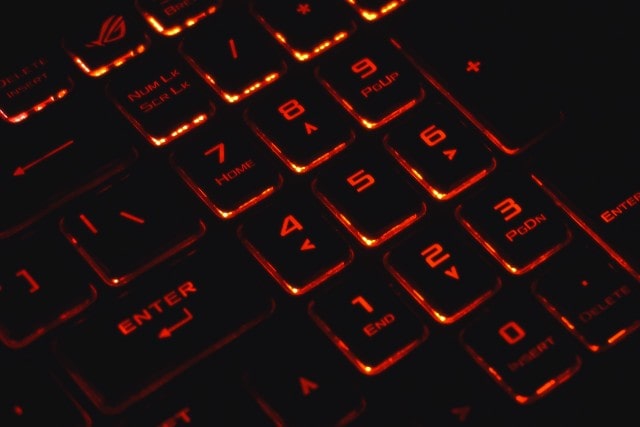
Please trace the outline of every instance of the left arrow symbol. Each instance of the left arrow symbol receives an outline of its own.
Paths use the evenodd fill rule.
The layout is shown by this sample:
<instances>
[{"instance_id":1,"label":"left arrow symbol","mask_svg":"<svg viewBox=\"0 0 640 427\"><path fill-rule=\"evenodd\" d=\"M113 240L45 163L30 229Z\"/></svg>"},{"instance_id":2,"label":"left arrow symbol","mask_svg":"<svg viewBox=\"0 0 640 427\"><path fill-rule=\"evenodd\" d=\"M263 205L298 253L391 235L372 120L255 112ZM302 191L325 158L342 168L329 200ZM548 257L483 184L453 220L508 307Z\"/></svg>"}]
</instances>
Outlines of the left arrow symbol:
<instances>
[{"instance_id":1,"label":"left arrow symbol","mask_svg":"<svg viewBox=\"0 0 640 427\"><path fill-rule=\"evenodd\" d=\"M38 158L23 166L19 166L14 170L13 176L21 176L25 174L28 170L54 155L68 147L75 141L70 140L55 148Z\"/></svg>"}]
</instances>

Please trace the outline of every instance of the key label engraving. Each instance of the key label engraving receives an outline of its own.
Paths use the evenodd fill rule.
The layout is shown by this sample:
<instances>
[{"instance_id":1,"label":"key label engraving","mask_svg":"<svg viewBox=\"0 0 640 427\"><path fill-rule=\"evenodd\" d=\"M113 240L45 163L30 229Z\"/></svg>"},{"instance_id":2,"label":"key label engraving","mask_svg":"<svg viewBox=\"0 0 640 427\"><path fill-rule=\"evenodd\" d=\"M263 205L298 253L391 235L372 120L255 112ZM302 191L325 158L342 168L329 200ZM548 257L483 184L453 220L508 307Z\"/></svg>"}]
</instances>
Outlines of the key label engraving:
<instances>
[{"instance_id":1,"label":"key label engraving","mask_svg":"<svg viewBox=\"0 0 640 427\"><path fill-rule=\"evenodd\" d=\"M302 231L303 227L297 219L292 215L287 215L284 219L281 228L280 232L280 236L283 237L295 231Z\"/></svg>"},{"instance_id":2,"label":"key label engraving","mask_svg":"<svg viewBox=\"0 0 640 427\"><path fill-rule=\"evenodd\" d=\"M174 332L189 322L193 319L193 315L191 313L187 308L183 308L183 313L184 311L185 316L184 318L168 327L162 328L158 334L158 338L163 339L170 338Z\"/></svg>"},{"instance_id":3,"label":"key label engraving","mask_svg":"<svg viewBox=\"0 0 640 427\"><path fill-rule=\"evenodd\" d=\"M364 308L366 312L371 313L374 311L373 307L361 296L360 295L356 297L351 301L352 306L353 305L359 305L363 308Z\"/></svg>"},{"instance_id":4,"label":"key label engraving","mask_svg":"<svg viewBox=\"0 0 640 427\"><path fill-rule=\"evenodd\" d=\"M509 242L513 242L516 237L525 235L529 232L533 230L539 225L543 223L547 220L546 216L544 214L540 214L534 217L526 219L520 226L514 229L509 230L505 235L505 236Z\"/></svg>"},{"instance_id":5,"label":"key label engraving","mask_svg":"<svg viewBox=\"0 0 640 427\"><path fill-rule=\"evenodd\" d=\"M311 393L319 388L318 384L304 377L299 377L299 383L303 396L307 396L311 394Z\"/></svg>"},{"instance_id":6,"label":"key label engraving","mask_svg":"<svg viewBox=\"0 0 640 427\"><path fill-rule=\"evenodd\" d=\"M166 293L160 298L153 301L144 308L138 312L134 313L117 323L117 328L122 335L129 335L145 324L153 320L170 308L182 302L196 293L197 289L193 282L186 281L173 290ZM178 322L179 327L191 320L192 314L185 308L182 309L187 317ZM158 337L163 338L160 334L166 335L167 332L161 331Z\"/></svg>"},{"instance_id":7,"label":"key label engraving","mask_svg":"<svg viewBox=\"0 0 640 427\"><path fill-rule=\"evenodd\" d=\"M28 289L29 293L33 293L38 291L40 288L39 284L37 282L30 274L26 269L22 269L17 272L16 272L15 276L19 278L21 277L25 279L27 282L29 287Z\"/></svg>"},{"instance_id":8,"label":"key label engraving","mask_svg":"<svg viewBox=\"0 0 640 427\"><path fill-rule=\"evenodd\" d=\"M291 99L278 107L278 112L287 120L292 120L296 118L305 112L304 106L296 99Z\"/></svg>"},{"instance_id":9,"label":"key label engraving","mask_svg":"<svg viewBox=\"0 0 640 427\"><path fill-rule=\"evenodd\" d=\"M446 133L441 129L432 124L425 129L420 133L420 138L427 146L431 147L435 146L446 139L447 137Z\"/></svg>"},{"instance_id":10,"label":"key label engraving","mask_svg":"<svg viewBox=\"0 0 640 427\"><path fill-rule=\"evenodd\" d=\"M372 175L368 174L362 169L347 178L347 181L351 186L355 188L358 193L363 191L371 186L375 183L375 179Z\"/></svg>"},{"instance_id":11,"label":"key label engraving","mask_svg":"<svg viewBox=\"0 0 640 427\"><path fill-rule=\"evenodd\" d=\"M379 92L390 85L397 80L399 76L399 72L393 72L388 74L381 78L375 83L371 85L367 86L360 91L361 95L365 98L368 98L371 94L375 92Z\"/></svg>"},{"instance_id":12,"label":"key label engraving","mask_svg":"<svg viewBox=\"0 0 640 427\"><path fill-rule=\"evenodd\" d=\"M443 247L439 243L435 243L421 251L421 256L423 256L426 263L433 269L434 269L439 265L450 258L452 256L447 252L445 252ZM460 279L457 269L456 265L452 265L449 268L444 270L444 274L456 280Z\"/></svg>"},{"instance_id":13,"label":"key label engraving","mask_svg":"<svg viewBox=\"0 0 640 427\"><path fill-rule=\"evenodd\" d=\"M184 407L170 417L166 419L159 425L163 427L174 427L183 424L192 424L192 419L189 413L192 410L188 407Z\"/></svg>"},{"instance_id":14,"label":"key label engraving","mask_svg":"<svg viewBox=\"0 0 640 427\"><path fill-rule=\"evenodd\" d=\"M510 321L497 330L500 335L508 344L513 345L520 341L526 336L526 332L514 321Z\"/></svg>"},{"instance_id":15,"label":"key label engraving","mask_svg":"<svg viewBox=\"0 0 640 427\"><path fill-rule=\"evenodd\" d=\"M609 223L616 219L627 212L632 208L640 204L640 192L637 192L620 203L614 208L603 212L600 217L605 223Z\"/></svg>"},{"instance_id":16,"label":"key label engraving","mask_svg":"<svg viewBox=\"0 0 640 427\"><path fill-rule=\"evenodd\" d=\"M224 163L225 159L225 146L223 142L221 142L211 147L204 152L204 156L208 156L214 153L217 153L218 163L220 164Z\"/></svg>"},{"instance_id":17,"label":"key label engraving","mask_svg":"<svg viewBox=\"0 0 640 427\"><path fill-rule=\"evenodd\" d=\"M311 13L311 8L309 4L307 3L299 3L295 11L302 15L304 15L303 16L309 13Z\"/></svg>"},{"instance_id":18,"label":"key label engraving","mask_svg":"<svg viewBox=\"0 0 640 427\"><path fill-rule=\"evenodd\" d=\"M252 169L255 165L254 159L249 159L237 166L223 173L217 178L215 178L216 183L220 186L224 185L226 183L230 182L234 179L238 177Z\"/></svg>"},{"instance_id":19,"label":"key label engraving","mask_svg":"<svg viewBox=\"0 0 640 427\"><path fill-rule=\"evenodd\" d=\"M306 238L300 248L301 251L304 251L316 249L316 246L309 240L311 239Z\"/></svg>"},{"instance_id":20,"label":"key label engraving","mask_svg":"<svg viewBox=\"0 0 640 427\"><path fill-rule=\"evenodd\" d=\"M93 234L98 234L98 230L96 226L91 222L85 214L81 214L80 213L79 218L81 221L89 231Z\"/></svg>"},{"instance_id":21,"label":"key label engraving","mask_svg":"<svg viewBox=\"0 0 640 427\"><path fill-rule=\"evenodd\" d=\"M586 324L598 316L606 312L610 308L611 308L617 303L632 293L632 291L630 287L626 285L622 285L603 298L600 302L581 312L578 317L582 323Z\"/></svg>"},{"instance_id":22,"label":"key label engraving","mask_svg":"<svg viewBox=\"0 0 640 427\"><path fill-rule=\"evenodd\" d=\"M154 81L146 85L141 89L137 89L127 95L128 101L132 103L142 101L137 105L140 110L145 113L149 113L166 102L180 94L191 87L190 81L186 80L179 82L174 81L182 75L178 69L174 69L166 74L162 74ZM159 95L147 101L145 100L151 93L156 93L163 88L165 89Z\"/></svg>"},{"instance_id":23,"label":"key label engraving","mask_svg":"<svg viewBox=\"0 0 640 427\"><path fill-rule=\"evenodd\" d=\"M495 210L502 214L505 222L509 221L522 212L522 208L520 206L517 202L511 198L507 198L495 205L493 208Z\"/></svg>"},{"instance_id":24,"label":"key label engraving","mask_svg":"<svg viewBox=\"0 0 640 427\"><path fill-rule=\"evenodd\" d=\"M290 121L295 119L300 116L306 111L303 105L296 99L291 99L278 107L278 111L286 120ZM318 127L310 123L305 121L304 123L305 129L306 134L309 135L318 130Z\"/></svg>"},{"instance_id":25,"label":"key label engraving","mask_svg":"<svg viewBox=\"0 0 640 427\"><path fill-rule=\"evenodd\" d=\"M145 220L144 219L134 215L125 211L120 211L119 214L122 217L129 220L139 224L144 224Z\"/></svg>"},{"instance_id":26,"label":"key label engraving","mask_svg":"<svg viewBox=\"0 0 640 427\"><path fill-rule=\"evenodd\" d=\"M387 313L376 321L367 324L363 327L363 331L368 337L372 337L379 332L384 328L394 323L396 319L394 313Z\"/></svg>"},{"instance_id":27,"label":"key label engraving","mask_svg":"<svg viewBox=\"0 0 640 427\"><path fill-rule=\"evenodd\" d=\"M355 63L351 66L351 70L355 73L359 75L361 79L364 79L375 73L377 71L377 67L374 62L367 58L363 58Z\"/></svg>"},{"instance_id":28,"label":"key label engraving","mask_svg":"<svg viewBox=\"0 0 640 427\"><path fill-rule=\"evenodd\" d=\"M466 71L470 73L479 73L480 71L481 62L477 61L469 60L467 63Z\"/></svg>"},{"instance_id":29,"label":"key label engraving","mask_svg":"<svg viewBox=\"0 0 640 427\"><path fill-rule=\"evenodd\" d=\"M229 40L229 45L231 53L233 59L238 59L238 54L235 42L233 38L232 38L230 39Z\"/></svg>"},{"instance_id":30,"label":"key label engraving","mask_svg":"<svg viewBox=\"0 0 640 427\"><path fill-rule=\"evenodd\" d=\"M541 356L555 344L553 336L548 336L526 352L521 355L516 361L508 363L508 367L513 373Z\"/></svg>"}]
</instances>

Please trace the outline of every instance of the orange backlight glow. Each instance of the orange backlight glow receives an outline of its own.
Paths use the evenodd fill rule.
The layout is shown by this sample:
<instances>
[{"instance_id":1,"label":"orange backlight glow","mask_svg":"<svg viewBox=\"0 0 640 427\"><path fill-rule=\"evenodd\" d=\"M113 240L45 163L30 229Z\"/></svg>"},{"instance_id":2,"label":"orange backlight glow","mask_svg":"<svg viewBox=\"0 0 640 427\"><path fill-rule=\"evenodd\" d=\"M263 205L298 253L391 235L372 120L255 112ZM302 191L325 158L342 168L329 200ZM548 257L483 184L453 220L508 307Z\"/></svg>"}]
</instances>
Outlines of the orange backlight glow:
<instances>
[{"instance_id":1,"label":"orange backlight glow","mask_svg":"<svg viewBox=\"0 0 640 427\"><path fill-rule=\"evenodd\" d=\"M202 74L205 79L220 96L228 103L235 103L245 98L260 89L275 81L280 77L280 73L275 72L265 76L262 80L253 83L239 93L231 93L227 92L221 88L210 74Z\"/></svg>"},{"instance_id":2,"label":"orange backlight glow","mask_svg":"<svg viewBox=\"0 0 640 427\"><path fill-rule=\"evenodd\" d=\"M285 48L296 60L303 62L315 57L324 51L337 44L347 38L349 34L348 32L340 32L334 35L331 39L325 40L319 43L310 51L301 51L294 48L289 44L285 36L281 33L274 31L269 27L269 29L272 34Z\"/></svg>"},{"instance_id":3,"label":"orange backlight glow","mask_svg":"<svg viewBox=\"0 0 640 427\"><path fill-rule=\"evenodd\" d=\"M205 11L198 14L187 19L181 24L166 27L157 19L151 14L147 12L142 13L144 17L152 28L157 32L165 36L170 37L174 36L182 32L186 28L193 26L202 19L209 15L213 14L217 9L214 5Z\"/></svg>"},{"instance_id":4,"label":"orange backlight glow","mask_svg":"<svg viewBox=\"0 0 640 427\"><path fill-rule=\"evenodd\" d=\"M278 283L285 291L291 295L297 296L302 295L308 292L325 281L330 277L342 270L348 265L350 264L354 256L353 251L350 251L348 259L340 262L328 269L305 284L293 284L286 280L280 273L275 266L266 259L255 246L252 245L248 240L243 238L244 243L252 254L265 269Z\"/></svg>"},{"instance_id":5,"label":"orange backlight glow","mask_svg":"<svg viewBox=\"0 0 640 427\"><path fill-rule=\"evenodd\" d=\"M61 90L45 99L32 107L22 112L12 116L10 116L0 109L0 116L10 123L18 123L24 120L28 117L33 113L43 110L47 106L54 102L59 100L64 97L69 93L69 89L61 89Z\"/></svg>"},{"instance_id":6,"label":"orange backlight glow","mask_svg":"<svg viewBox=\"0 0 640 427\"><path fill-rule=\"evenodd\" d=\"M205 114L200 114L193 119L190 123L184 124L180 126L169 134L169 136L161 137L154 137L147 134L150 141L156 146L162 146L167 144L171 142L183 134L191 130L206 121L209 117Z\"/></svg>"},{"instance_id":7,"label":"orange backlight glow","mask_svg":"<svg viewBox=\"0 0 640 427\"><path fill-rule=\"evenodd\" d=\"M360 6L357 0L347 0L348 3L353 6L356 11L367 21L373 21L380 18L396 9L403 4L406 0L397 0L391 1L381 7L376 11L368 9L364 7Z\"/></svg>"},{"instance_id":8,"label":"orange backlight glow","mask_svg":"<svg viewBox=\"0 0 640 427\"><path fill-rule=\"evenodd\" d=\"M80 56L74 56L73 60L80 69L86 74L92 77L99 77L120 66L130 59L146 51L146 45L140 45L117 58L108 64L93 69L86 65Z\"/></svg>"}]
</instances>

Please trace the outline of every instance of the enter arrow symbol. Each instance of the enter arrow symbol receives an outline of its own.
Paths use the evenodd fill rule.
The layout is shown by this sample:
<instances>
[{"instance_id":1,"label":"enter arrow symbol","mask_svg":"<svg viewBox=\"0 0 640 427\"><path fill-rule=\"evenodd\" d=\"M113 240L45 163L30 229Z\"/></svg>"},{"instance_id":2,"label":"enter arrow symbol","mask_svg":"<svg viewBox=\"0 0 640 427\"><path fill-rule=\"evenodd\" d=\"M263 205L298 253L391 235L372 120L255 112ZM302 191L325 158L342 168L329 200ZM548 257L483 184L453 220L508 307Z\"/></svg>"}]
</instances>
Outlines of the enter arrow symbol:
<instances>
[{"instance_id":1,"label":"enter arrow symbol","mask_svg":"<svg viewBox=\"0 0 640 427\"><path fill-rule=\"evenodd\" d=\"M73 140L69 140L63 144L53 149L42 156L23 166L18 166L13 173L13 176L23 176L28 170L42 162L50 157L63 150L75 142Z\"/></svg>"},{"instance_id":2,"label":"enter arrow symbol","mask_svg":"<svg viewBox=\"0 0 640 427\"><path fill-rule=\"evenodd\" d=\"M157 336L162 339L169 338L171 337L174 331L175 331L193 319L193 316L187 308L183 308L183 312L185 313L185 317L178 322L168 327L161 329Z\"/></svg>"}]
</instances>

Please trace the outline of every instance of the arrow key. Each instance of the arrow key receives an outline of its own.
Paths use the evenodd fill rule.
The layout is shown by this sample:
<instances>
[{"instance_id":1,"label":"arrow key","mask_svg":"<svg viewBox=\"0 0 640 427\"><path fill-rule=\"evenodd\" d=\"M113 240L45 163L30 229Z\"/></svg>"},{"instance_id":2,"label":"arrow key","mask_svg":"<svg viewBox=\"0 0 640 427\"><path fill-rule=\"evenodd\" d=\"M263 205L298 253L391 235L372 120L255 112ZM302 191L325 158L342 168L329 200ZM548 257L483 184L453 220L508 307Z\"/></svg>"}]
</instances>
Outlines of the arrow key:
<instances>
[{"instance_id":1,"label":"arrow key","mask_svg":"<svg viewBox=\"0 0 640 427\"><path fill-rule=\"evenodd\" d=\"M354 372L337 351L318 331L311 328L305 328L306 324L300 325L298 319L295 331L283 334L281 328L276 335L284 338L275 343L271 341L265 344L265 348L271 349L253 366L246 373L244 379L247 387L263 409L274 421L277 425L311 426L345 425L359 416L365 408L365 401L355 384Z\"/></svg>"}]
</instances>

